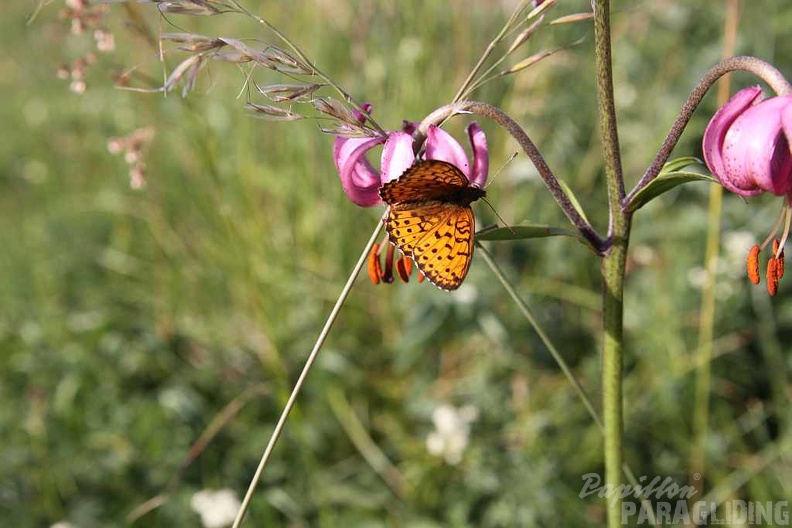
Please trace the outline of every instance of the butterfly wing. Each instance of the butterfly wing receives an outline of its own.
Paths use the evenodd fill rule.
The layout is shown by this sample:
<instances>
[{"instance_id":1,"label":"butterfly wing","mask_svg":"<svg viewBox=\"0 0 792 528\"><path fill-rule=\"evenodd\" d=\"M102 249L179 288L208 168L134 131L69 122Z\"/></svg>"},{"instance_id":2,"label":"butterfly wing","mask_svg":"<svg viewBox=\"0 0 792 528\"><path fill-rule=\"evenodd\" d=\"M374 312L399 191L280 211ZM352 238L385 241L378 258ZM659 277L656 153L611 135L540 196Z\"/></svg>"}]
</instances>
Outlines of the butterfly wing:
<instances>
[{"instance_id":1,"label":"butterfly wing","mask_svg":"<svg viewBox=\"0 0 792 528\"><path fill-rule=\"evenodd\" d=\"M429 233L431 232L449 216L449 205L438 202L423 205L407 204L398 204L390 207L388 217L386 221L386 230L391 241L407 256L412 256L416 244Z\"/></svg>"},{"instance_id":2,"label":"butterfly wing","mask_svg":"<svg viewBox=\"0 0 792 528\"><path fill-rule=\"evenodd\" d=\"M386 183L380 190L380 198L390 206L385 224L390 239L405 255L412 257L418 268L432 283L445 290L455 290L461 285L469 270L473 251L474 215L469 203L485 194L481 189L469 190L467 177L455 166L440 160L427 160L416 163L395 180Z\"/></svg>"},{"instance_id":3,"label":"butterfly wing","mask_svg":"<svg viewBox=\"0 0 792 528\"><path fill-rule=\"evenodd\" d=\"M434 202L426 205L403 204L391 207L386 225L390 240L406 255L412 257L419 269L432 283L445 290L453 290L459 287L468 273L473 253L473 236L475 228L475 221L472 209L468 206L459 206L451 204Z\"/></svg>"},{"instance_id":4,"label":"butterfly wing","mask_svg":"<svg viewBox=\"0 0 792 528\"><path fill-rule=\"evenodd\" d=\"M380 190L380 196L385 203L392 205L399 203L438 200L460 189L468 186L468 181L464 174L455 165L439 160L424 160L415 164L405 171L398 179L385 183Z\"/></svg>"},{"instance_id":5,"label":"butterfly wing","mask_svg":"<svg viewBox=\"0 0 792 528\"><path fill-rule=\"evenodd\" d=\"M444 290L455 290L462 284L468 272L472 260L475 223L474 213L469 206L450 206L450 214L416 243L412 251L412 256L417 266L432 283Z\"/></svg>"}]
</instances>

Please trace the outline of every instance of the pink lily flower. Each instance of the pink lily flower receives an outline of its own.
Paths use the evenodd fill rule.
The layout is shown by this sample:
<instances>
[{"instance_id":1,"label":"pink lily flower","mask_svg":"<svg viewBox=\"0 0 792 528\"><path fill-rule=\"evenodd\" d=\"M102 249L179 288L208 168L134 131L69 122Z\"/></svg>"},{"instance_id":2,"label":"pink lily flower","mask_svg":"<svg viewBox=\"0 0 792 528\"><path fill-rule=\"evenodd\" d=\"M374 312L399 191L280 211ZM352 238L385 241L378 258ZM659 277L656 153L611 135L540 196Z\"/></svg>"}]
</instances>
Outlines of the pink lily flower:
<instances>
[{"instance_id":1,"label":"pink lily flower","mask_svg":"<svg viewBox=\"0 0 792 528\"><path fill-rule=\"evenodd\" d=\"M356 204L363 207L370 207L380 203L379 188L388 181L398 179L415 161L412 135L418 125L405 120L401 130L390 132L386 136L359 138L336 137L334 143L334 160L345 194ZM473 155L472 164L463 147L449 133L434 125L428 127L424 150L424 159L445 161L458 167L467 178L470 185L483 188L488 176L489 160L486 136L481 128L474 121L466 128ZM400 279L407 283L412 270L412 259L404 256L396 257L393 244L374 244L368 260L368 273L371 281L375 284L382 282L389 283L394 280L394 269ZM366 157L370 150L379 145L383 145L379 170L375 169ZM382 247L386 248L385 264L380 261ZM356 116L362 124L365 120L363 114ZM363 110L371 112L371 105L364 105ZM425 277L418 271L418 282Z\"/></svg>"},{"instance_id":2,"label":"pink lily flower","mask_svg":"<svg viewBox=\"0 0 792 528\"><path fill-rule=\"evenodd\" d=\"M708 125L703 138L703 148L706 164L712 173L726 189L745 197L768 192L785 197L782 213L774 229L761 245L754 246L749 254L748 263L748 275L755 284L759 282L758 255L775 237L780 228L784 226L781 239L774 241L773 253L768 264L767 272L768 290L771 295L776 295L778 280L783 274L783 248L788 236L792 219L792 94L763 99L760 87L754 86L739 91L717 112Z\"/></svg>"},{"instance_id":3,"label":"pink lily flower","mask_svg":"<svg viewBox=\"0 0 792 528\"><path fill-rule=\"evenodd\" d=\"M415 156L412 149L415 124L405 121L402 130L390 132L387 136L359 138L336 137L334 143L334 160L345 194L356 204L363 207L370 207L381 202L378 191L384 183L396 179L415 162ZM488 176L489 162L486 137L482 129L474 122L468 126L467 131L473 154L472 167L464 148L449 133L433 125L428 128L424 158L449 162L456 166L464 173L471 185L483 188ZM377 145L383 145L379 170L375 169L366 157L367 153ZM363 108L369 111L370 105ZM361 122L365 117L360 115Z\"/></svg>"}]
</instances>

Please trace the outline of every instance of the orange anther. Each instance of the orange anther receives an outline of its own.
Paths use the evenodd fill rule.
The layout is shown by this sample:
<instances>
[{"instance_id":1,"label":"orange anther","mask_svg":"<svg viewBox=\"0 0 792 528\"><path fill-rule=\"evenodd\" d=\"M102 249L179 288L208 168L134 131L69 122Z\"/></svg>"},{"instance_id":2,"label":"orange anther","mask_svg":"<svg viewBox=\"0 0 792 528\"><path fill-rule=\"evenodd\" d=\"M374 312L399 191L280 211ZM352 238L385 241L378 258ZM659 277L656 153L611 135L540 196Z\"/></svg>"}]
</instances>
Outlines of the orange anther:
<instances>
[{"instance_id":1,"label":"orange anther","mask_svg":"<svg viewBox=\"0 0 792 528\"><path fill-rule=\"evenodd\" d=\"M368 265L367 267L368 275L372 283L376 285L380 282L381 269L381 265L378 252L379 252L379 244L375 243L368 257Z\"/></svg>"},{"instance_id":2,"label":"orange anther","mask_svg":"<svg viewBox=\"0 0 792 528\"><path fill-rule=\"evenodd\" d=\"M380 275L383 282L388 283L392 283L394 279L393 275L394 253L394 247L392 244L388 244L387 249L385 260L385 266L384 270Z\"/></svg>"},{"instance_id":3,"label":"orange anther","mask_svg":"<svg viewBox=\"0 0 792 528\"><path fill-rule=\"evenodd\" d=\"M778 254L777 260L776 271L777 278L780 279L784 276L784 251L782 247L779 254L779 249L780 241L776 238L773 243L773 252L774 256Z\"/></svg>"},{"instance_id":4,"label":"orange anther","mask_svg":"<svg viewBox=\"0 0 792 528\"><path fill-rule=\"evenodd\" d=\"M408 261L408 257L401 257L396 260L396 270L399 277L405 283L409 282L409 273L407 270L407 266L406 262Z\"/></svg>"},{"instance_id":5,"label":"orange anther","mask_svg":"<svg viewBox=\"0 0 792 528\"><path fill-rule=\"evenodd\" d=\"M410 276L412 271L413 263L413 262L412 258L404 256L404 265L407 276Z\"/></svg>"},{"instance_id":6,"label":"orange anther","mask_svg":"<svg viewBox=\"0 0 792 528\"><path fill-rule=\"evenodd\" d=\"M767 289L770 296L775 296L777 292L778 286L778 275L777 271L778 267L778 261L775 257L771 257L768 262L766 275L767 281Z\"/></svg>"},{"instance_id":7,"label":"orange anther","mask_svg":"<svg viewBox=\"0 0 792 528\"><path fill-rule=\"evenodd\" d=\"M746 266L749 279L754 285L759 284L760 280L759 269L759 255L760 249L759 245L754 245L749 252Z\"/></svg>"}]
</instances>

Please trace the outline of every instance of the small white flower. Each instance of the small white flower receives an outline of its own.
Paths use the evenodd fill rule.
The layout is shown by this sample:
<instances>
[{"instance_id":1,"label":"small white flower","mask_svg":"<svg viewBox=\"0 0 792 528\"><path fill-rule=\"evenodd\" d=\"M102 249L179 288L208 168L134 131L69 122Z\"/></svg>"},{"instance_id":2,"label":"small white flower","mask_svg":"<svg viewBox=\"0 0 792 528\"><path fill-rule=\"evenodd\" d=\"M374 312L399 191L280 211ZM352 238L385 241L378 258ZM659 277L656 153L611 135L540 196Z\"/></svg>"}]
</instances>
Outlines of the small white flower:
<instances>
[{"instance_id":1,"label":"small white flower","mask_svg":"<svg viewBox=\"0 0 792 528\"><path fill-rule=\"evenodd\" d=\"M633 260L637 265L646 266L653 264L657 261L657 255L655 250L650 246L641 244L637 244L630 252Z\"/></svg>"},{"instance_id":2,"label":"small white flower","mask_svg":"<svg viewBox=\"0 0 792 528\"><path fill-rule=\"evenodd\" d=\"M109 52L115 50L115 46L114 35L110 32L102 29L98 29L94 31L94 37L96 44L98 50L104 52Z\"/></svg>"},{"instance_id":3,"label":"small white flower","mask_svg":"<svg viewBox=\"0 0 792 528\"><path fill-rule=\"evenodd\" d=\"M433 455L444 458L445 462L451 465L456 465L461 461L463 453L469 443L470 429L470 424L478 418L478 409L470 405L459 408L446 404L437 407L434 411L432 417L436 430L428 435L426 441L427 450Z\"/></svg>"},{"instance_id":4,"label":"small white flower","mask_svg":"<svg viewBox=\"0 0 792 528\"><path fill-rule=\"evenodd\" d=\"M706 285L707 279L707 273L704 267L700 266L696 266L688 270L687 277L688 283L693 287L697 289L702 289Z\"/></svg>"},{"instance_id":5,"label":"small white flower","mask_svg":"<svg viewBox=\"0 0 792 528\"><path fill-rule=\"evenodd\" d=\"M413 63L423 55L423 48L422 41L415 37L406 37L400 42L397 53L399 60L399 64L409 63Z\"/></svg>"},{"instance_id":6,"label":"small white flower","mask_svg":"<svg viewBox=\"0 0 792 528\"><path fill-rule=\"evenodd\" d=\"M455 301L459 304L474 304L478 298L478 289L470 283L463 283L457 291L455 295L453 296Z\"/></svg>"},{"instance_id":7,"label":"small white flower","mask_svg":"<svg viewBox=\"0 0 792 528\"><path fill-rule=\"evenodd\" d=\"M756 244L754 235L748 231L730 231L723 234L723 245L728 256L741 260L754 244Z\"/></svg>"},{"instance_id":8,"label":"small white flower","mask_svg":"<svg viewBox=\"0 0 792 528\"><path fill-rule=\"evenodd\" d=\"M241 505L233 490L227 489L219 490L202 490L194 494L191 500L191 508L200 515L202 523L205 528L221 528L230 525L234 520Z\"/></svg>"},{"instance_id":9,"label":"small white flower","mask_svg":"<svg viewBox=\"0 0 792 528\"><path fill-rule=\"evenodd\" d=\"M725 272L732 277L742 277L745 273L745 258L752 246L757 243L753 234L747 231L732 231L724 233L723 238L723 246L725 254Z\"/></svg>"},{"instance_id":10,"label":"small white flower","mask_svg":"<svg viewBox=\"0 0 792 528\"><path fill-rule=\"evenodd\" d=\"M74 528L74 525L66 521L60 521L51 525L50 528Z\"/></svg>"}]
</instances>

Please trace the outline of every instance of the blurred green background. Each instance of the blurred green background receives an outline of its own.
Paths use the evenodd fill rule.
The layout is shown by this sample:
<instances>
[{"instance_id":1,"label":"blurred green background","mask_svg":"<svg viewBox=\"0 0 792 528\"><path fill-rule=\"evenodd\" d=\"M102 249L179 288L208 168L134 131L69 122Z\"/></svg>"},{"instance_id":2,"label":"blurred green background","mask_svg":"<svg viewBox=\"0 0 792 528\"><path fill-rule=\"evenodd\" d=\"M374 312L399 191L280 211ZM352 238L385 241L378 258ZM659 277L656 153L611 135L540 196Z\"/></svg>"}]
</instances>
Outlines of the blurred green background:
<instances>
[{"instance_id":1,"label":"blurred green background","mask_svg":"<svg viewBox=\"0 0 792 528\"><path fill-rule=\"evenodd\" d=\"M116 90L110 74L131 68L160 82L164 67L121 5L112 8L104 24L115 36L116 49L86 69L84 94L73 93L56 71L92 50L93 37L71 35L59 1L46 4L29 26L35 3L9 2L0 21L5 54L0 60L0 377L0 516L5 527L40 527L67 520L74 526L200 526L190 500L198 490L230 488L241 497L299 370L382 210L357 208L343 196L332 161L332 141L313 119L279 124L249 118L239 94L246 75L232 64L212 64L186 98ZM604 524L604 506L595 494L581 499L582 474L602 472L601 435L559 369L482 259L477 258L463 289L450 295L425 282L374 286L361 276L342 311L267 469L246 523L253 526L594 526ZM704 490L729 499L776 501L792 496L790 356L792 289L784 280L775 300L743 278L743 260L749 246L764 239L775 220L780 200L727 197L724 204ZM694 389L708 188L704 183L681 187L642 209L634 224L627 295L626 458L636 475L670 477L681 486L691 481ZM513 3L482 0L247 2L243 4L284 31L327 73L360 101L372 102L378 122L391 130L448 102L509 13ZM625 170L630 188L649 163L691 87L721 55L724 1L614 1L614 71ZM598 152L591 22L543 27L515 58L582 39L582 43L529 69L485 86L475 97L503 108L526 128L560 178L574 190L599 230L607 228L604 183ZM599 400L599 262L570 238L489 245L592 398ZM737 53L757 55L792 75L792 7L787 0L742 3ZM565 220L525 159L520 156L493 179L488 199L507 222L530 221L564 226ZM241 15L159 18L151 6L140 11L152 33L184 31L277 43L273 35ZM426 449L437 408L446 404L475 410L476 418L453 441L469 441L456 465ZM107 141L152 126L155 136L144 152L148 186L132 191L123 157L108 153ZM701 134L717 103L713 92L695 117L674 155L700 155ZM491 123L479 120L488 134L494 173L518 147ZM167 489L170 493L159 507L130 522L129 512ZM550 18L587 10L588 0L561 2ZM481 227L496 220L487 206L476 204ZM189 456L200 436L215 432L197 457ZM732 78L735 89L757 81L742 73ZM456 118L448 129L459 136L466 120ZM180 54L165 59L173 69Z\"/></svg>"}]
</instances>

